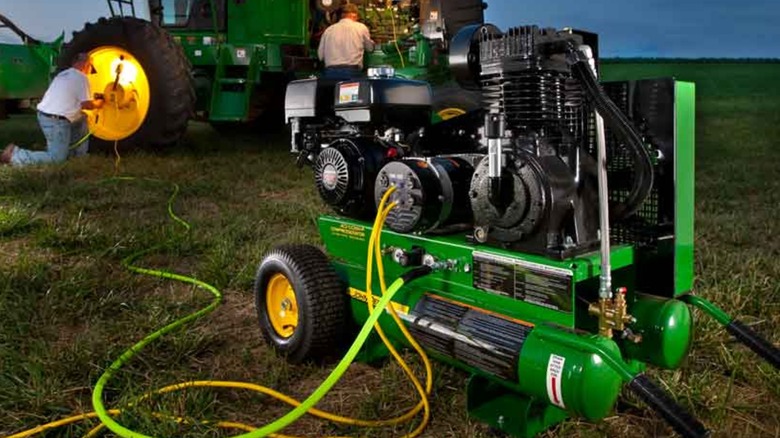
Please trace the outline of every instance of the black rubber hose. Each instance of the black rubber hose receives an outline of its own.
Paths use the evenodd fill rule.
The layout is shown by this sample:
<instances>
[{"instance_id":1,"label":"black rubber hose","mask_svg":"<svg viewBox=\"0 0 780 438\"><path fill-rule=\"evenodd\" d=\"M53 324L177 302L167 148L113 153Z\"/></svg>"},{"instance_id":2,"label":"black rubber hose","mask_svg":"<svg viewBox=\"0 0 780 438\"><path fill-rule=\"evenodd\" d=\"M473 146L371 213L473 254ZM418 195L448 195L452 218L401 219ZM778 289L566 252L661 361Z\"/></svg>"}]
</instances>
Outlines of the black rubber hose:
<instances>
[{"instance_id":1,"label":"black rubber hose","mask_svg":"<svg viewBox=\"0 0 780 438\"><path fill-rule=\"evenodd\" d=\"M576 61L571 66L574 77L581 82L590 100L595 106L598 112L609 126L619 135L631 152L635 168L635 176L632 190L624 202L611 205L610 215L616 220L624 219L636 212L649 195L653 185L654 172L650 156L639 134L625 115L606 94L596 78L587 60L575 56Z\"/></svg>"},{"instance_id":2,"label":"black rubber hose","mask_svg":"<svg viewBox=\"0 0 780 438\"><path fill-rule=\"evenodd\" d=\"M405 273L401 277L404 283L407 284L413 281L429 274L432 272L432 268L428 266L421 266Z\"/></svg>"},{"instance_id":3,"label":"black rubber hose","mask_svg":"<svg viewBox=\"0 0 780 438\"><path fill-rule=\"evenodd\" d=\"M687 438L698 438L709 437L711 432L700 422L694 417L680 406L662 389L655 384L644 374L639 374L629 383L628 388L638 396L648 405L661 415L674 429L680 435Z\"/></svg>"},{"instance_id":4,"label":"black rubber hose","mask_svg":"<svg viewBox=\"0 0 780 438\"><path fill-rule=\"evenodd\" d=\"M738 320L732 320L726 327L728 332L730 333L741 342L747 346L757 354L772 364L775 368L780 370L780 350L749 327Z\"/></svg>"}]
</instances>

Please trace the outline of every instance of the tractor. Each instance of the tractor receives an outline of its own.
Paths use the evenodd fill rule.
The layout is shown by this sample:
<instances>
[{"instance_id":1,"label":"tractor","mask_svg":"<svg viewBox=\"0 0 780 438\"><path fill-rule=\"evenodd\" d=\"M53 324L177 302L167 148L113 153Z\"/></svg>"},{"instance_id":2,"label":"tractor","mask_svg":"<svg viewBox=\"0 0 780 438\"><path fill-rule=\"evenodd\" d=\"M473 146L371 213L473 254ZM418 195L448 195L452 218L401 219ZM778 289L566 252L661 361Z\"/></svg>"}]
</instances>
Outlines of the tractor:
<instances>
[{"instance_id":1,"label":"tractor","mask_svg":"<svg viewBox=\"0 0 780 438\"><path fill-rule=\"evenodd\" d=\"M91 53L95 69L89 79L93 92L103 94L108 104L88 117L95 144L122 141L125 147L140 146L160 147L176 143L182 136L190 119L208 122L217 129L259 121L263 131L282 125L285 87L290 81L315 74L319 68L316 51L320 35L328 25L338 20L338 11L344 2L337 0L148 0L149 20L137 18L135 3L130 0L107 0L112 16L87 25L75 34L60 56L59 65L64 68L79 53ZM397 0L361 0L351 2L359 6L378 46L374 52L366 54L366 66L388 65L397 69L398 74L413 79L423 79L439 85L437 120L459 115L479 104L476 97L453 86L447 65L449 40L464 25L483 22L483 1Z\"/></svg>"},{"instance_id":2,"label":"tractor","mask_svg":"<svg viewBox=\"0 0 780 438\"><path fill-rule=\"evenodd\" d=\"M50 43L42 42L28 35L7 17L0 15L0 28L9 31L21 40L21 44L0 44L0 119L7 117L7 114L15 112L28 104L29 100L39 98L43 95L49 83L50 77L62 44L63 36Z\"/></svg>"}]
</instances>

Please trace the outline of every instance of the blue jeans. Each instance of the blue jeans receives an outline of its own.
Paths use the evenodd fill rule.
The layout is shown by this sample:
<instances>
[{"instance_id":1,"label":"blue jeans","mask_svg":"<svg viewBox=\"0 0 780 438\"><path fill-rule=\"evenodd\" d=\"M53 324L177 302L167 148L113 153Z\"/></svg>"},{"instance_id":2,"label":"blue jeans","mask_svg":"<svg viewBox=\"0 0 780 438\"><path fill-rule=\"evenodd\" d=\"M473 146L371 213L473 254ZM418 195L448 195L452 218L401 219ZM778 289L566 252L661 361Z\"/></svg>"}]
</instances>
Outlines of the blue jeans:
<instances>
[{"instance_id":1,"label":"blue jeans","mask_svg":"<svg viewBox=\"0 0 780 438\"><path fill-rule=\"evenodd\" d=\"M82 156L87 154L89 146L89 140L85 141L75 149L70 150L70 146L86 136L88 132L86 117L83 117L78 121L72 123L67 120L52 118L38 113L38 119L39 125L46 139L47 147L46 151L32 151L19 148L15 149L11 159L11 164L18 166L41 164L60 163L65 161L70 157Z\"/></svg>"},{"instance_id":2,"label":"blue jeans","mask_svg":"<svg viewBox=\"0 0 780 438\"><path fill-rule=\"evenodd\" d=\"M322 72L321 78L334 80L341 81L345 81L362 78L364 75L362 71L356 68L327 68Z\"/></svg>"}]
</instances>

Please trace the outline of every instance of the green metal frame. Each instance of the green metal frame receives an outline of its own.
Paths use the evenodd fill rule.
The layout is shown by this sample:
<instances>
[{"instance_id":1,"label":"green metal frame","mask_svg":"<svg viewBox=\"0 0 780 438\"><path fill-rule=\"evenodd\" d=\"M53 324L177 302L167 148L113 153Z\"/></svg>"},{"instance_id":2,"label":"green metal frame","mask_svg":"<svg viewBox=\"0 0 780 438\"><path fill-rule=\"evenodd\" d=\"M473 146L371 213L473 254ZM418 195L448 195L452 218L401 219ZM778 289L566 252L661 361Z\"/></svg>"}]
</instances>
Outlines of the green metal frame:
<instances>
[{"instance_id":1,"label":"green metal frame","mask_svg":"<svg viewBox=\"0 0 780 438\"><path fill-rule=\"evenodd\" d=\"M310 42L309 25L311 14L308 0L258 0L247 2L236 2L224 0L209 0L212 22L210 28L191 29L186 26L167 25L158 21L181 45L194 70L198 97L197 109L208 113L208 120L212 122L245 122L250 119L253 101L257 90L266 83L271 76L295 77L312 73L314 68L300 68L286 64L284 47L299 46L305 52L299 59L308 61L313 67L313 58L308 51ZM224 16L220 16L216 1L224 1ZM226 25L222 26L219 19L224 19Z\"/></svg>"},{"instance_id":2,"label":"green metal frame","mask_svg":"<svg viewBox=\"0 0 780 438\"><path fill-rule=\"evenodd\" d=\"M61 48L64 36L62 35L51 43L29 42L18 44L0 44L0 104L5 100L33 99L42 97L47 89L56 66L56 60Z\"/></svg>"},{"instance_id":3,"label":"green metal frame","mask_svg":"<svg viewBox=\"0 0 780 438\"><path fill-rule=\"evenodd\" d=\"M673 296L677 297L690 292L693 288L694 276L694 221L695 199L695 84L689 82L675 81L675 139L676 143L675 172L675 216L674 281Z\"/></svg>"}]
</instances>

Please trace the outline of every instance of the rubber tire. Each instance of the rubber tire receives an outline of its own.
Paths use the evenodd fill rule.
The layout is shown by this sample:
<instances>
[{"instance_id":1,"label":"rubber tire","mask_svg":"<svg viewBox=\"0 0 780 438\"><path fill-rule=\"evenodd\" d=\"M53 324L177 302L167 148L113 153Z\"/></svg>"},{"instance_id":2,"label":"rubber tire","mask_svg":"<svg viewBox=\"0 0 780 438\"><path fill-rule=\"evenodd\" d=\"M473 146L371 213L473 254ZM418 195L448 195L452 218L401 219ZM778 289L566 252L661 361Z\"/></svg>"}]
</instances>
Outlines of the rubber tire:
<instances>
[{"instance_id":1,"label":"rubber tire","mask_svg":"<svg viewBox=\"0 0 780 438\"><path fill-rule=\"evenodd\" d=\"M178 143L185 133L188 122L193 117L196 97L190 73L191 66L182 49L166 31L151 22L131 17L100 18L95 24L87 23L83 30L73 33L73 40L65 46L59 58L58 63L60 69L68 68L77 54L84 52L88 53L101 46L115 46L128 51L138 60L146 73L150 88L150 101L147 116L140 128L128 138L119 141L124 150L140 147L154 149L164 148ZM94 138L89 141L96 149L110 150L115 142Z\"/></svg>"},{"instance_id":2,"label":"rubber tire","mask_svg":"<svg viewBox=\"0 0 780 438\"><path fill-rule=\"evenodd\" d=\"M449 108L457 108L469 112L482 108L482 98L480 93L464 89L457 85L449 84L434 89L433 102L433 112L437 113L442 110Z\"/></svg>"},{"instance_id":3,"label":"rubber tire","mask_svg":"<svg viewBox=\"0 0 780 438\"><path fill-rule=\"evenodd\" d=\"M289 362L294 364L311 361L320 362L339 352L343 344L343 339L349 327L348 310L349 298L340 279L327 258L319 249L310 245L285 245L272 250L259 265L255 283L255 303L261 332L266 342ZM269 281L274 275L282 273L293 287L299 309L298 326L291 337L285 338L278 335L272 326L267 312L266 299L266 292Z\"/></svg>"}]
</instances>

